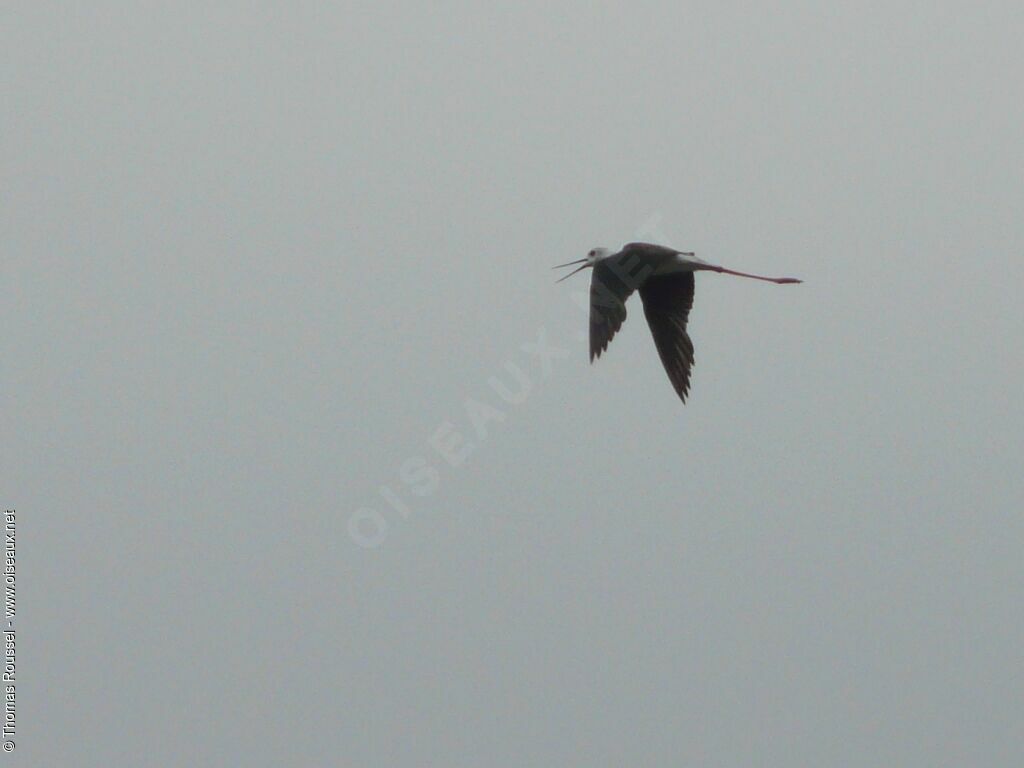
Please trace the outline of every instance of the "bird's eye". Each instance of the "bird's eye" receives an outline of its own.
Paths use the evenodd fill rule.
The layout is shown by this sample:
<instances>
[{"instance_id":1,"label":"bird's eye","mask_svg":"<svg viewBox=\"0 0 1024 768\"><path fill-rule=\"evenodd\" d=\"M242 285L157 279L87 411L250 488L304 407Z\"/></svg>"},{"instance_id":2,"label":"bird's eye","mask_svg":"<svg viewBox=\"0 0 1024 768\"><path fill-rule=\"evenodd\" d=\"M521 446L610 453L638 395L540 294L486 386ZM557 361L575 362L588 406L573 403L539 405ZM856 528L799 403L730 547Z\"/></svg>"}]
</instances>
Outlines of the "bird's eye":
<instances>
[{"instance_id":1,"label":"bird's eye","mask_svg":"<svg viewBox=\"0 0 1024 768\"><path fill-rule=\"evenodd\" d=\"M594 257L595 255L595 250L591 250L588 254L589 257Z\"/></svg>"}]
</instances>

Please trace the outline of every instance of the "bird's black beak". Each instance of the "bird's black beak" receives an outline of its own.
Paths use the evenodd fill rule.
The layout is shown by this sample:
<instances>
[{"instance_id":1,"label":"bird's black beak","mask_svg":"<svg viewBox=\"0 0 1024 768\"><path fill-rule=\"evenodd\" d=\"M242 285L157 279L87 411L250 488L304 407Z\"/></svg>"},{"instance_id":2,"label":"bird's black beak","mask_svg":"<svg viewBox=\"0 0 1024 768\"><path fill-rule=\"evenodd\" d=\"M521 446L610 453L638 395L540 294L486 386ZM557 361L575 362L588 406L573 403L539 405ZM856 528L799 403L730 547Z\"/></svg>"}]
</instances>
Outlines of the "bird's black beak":
<instances>
[{"instance_id":1,"label":"bird's black beak","mask_svg":"<svg viewBox=\"0 0 1024 768\"><path fill-rule=\"evenodd\" d=\"M556 281L556 282L560 282L590 266L588 258L585 258L574 261L553 267L555 269L583 263L582 266L579 267Z\"/></svg>"}]
</instances>

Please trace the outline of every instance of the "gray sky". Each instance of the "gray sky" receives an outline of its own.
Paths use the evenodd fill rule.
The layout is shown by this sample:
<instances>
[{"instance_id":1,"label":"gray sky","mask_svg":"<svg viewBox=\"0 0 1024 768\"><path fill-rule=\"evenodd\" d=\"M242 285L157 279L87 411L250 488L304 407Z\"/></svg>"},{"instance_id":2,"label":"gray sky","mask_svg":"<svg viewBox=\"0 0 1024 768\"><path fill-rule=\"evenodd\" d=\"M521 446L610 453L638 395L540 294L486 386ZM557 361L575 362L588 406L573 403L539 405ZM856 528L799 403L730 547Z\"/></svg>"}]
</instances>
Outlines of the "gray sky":
<instances>
[{"instance_id":1,"label":"gray sky","mask_svg":"<svg viewBox=\"0 0 1024 768\"><path fill-rule=\"evenodd\" d=\"M482 8L477 4L35 3L6 13L0 71L4 97L0 341L0 502L19 511L19 725L17 765L669 766L1004 766L1024 763L1024 672L1021 286L1024 282L1024 14L1019 3L715 3L528 3ZM690 328L697 352L689 404L681 407L661 367L637 300L605 358L589 366L579 296L587 277L556 285L549 266L637 238L658 240L736 269L805 278L791 288L700 274ZM454 467L442 454L462 439L466 459Z\"/></svg>"}]
</instances>

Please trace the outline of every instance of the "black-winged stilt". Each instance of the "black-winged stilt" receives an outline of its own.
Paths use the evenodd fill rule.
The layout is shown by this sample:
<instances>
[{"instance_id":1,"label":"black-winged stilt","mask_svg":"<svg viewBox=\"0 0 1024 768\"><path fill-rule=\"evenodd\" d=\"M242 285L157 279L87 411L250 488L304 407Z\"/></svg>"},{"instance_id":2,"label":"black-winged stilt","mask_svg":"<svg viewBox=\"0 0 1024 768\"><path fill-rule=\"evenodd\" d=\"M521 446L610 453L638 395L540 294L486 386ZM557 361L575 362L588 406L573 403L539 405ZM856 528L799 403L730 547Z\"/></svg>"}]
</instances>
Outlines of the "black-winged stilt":
<instances>
[{"instance_id":1,"label":"black-winged stilt","mask_svg":"<svg viewBox=\"0 0 1024 768\"><path fill-rule=\"evenodd\" d=\"M734 271L699 259L694 254L648 243L629 243L615 254L606 248L594 248L582 259L560 265L554 268L583 264L579 268L561 278L559 282L588 267L593 269L590 293L590 358L592 363L604 351L626 318L625 302L634 290L639 290L647 320L664 367L677 394L685 403L694 359L694 348L686 329L694 293L694 272L711 271L783 284L803 282L794 278L774 278Z\"/></svg>"}]
</instances>

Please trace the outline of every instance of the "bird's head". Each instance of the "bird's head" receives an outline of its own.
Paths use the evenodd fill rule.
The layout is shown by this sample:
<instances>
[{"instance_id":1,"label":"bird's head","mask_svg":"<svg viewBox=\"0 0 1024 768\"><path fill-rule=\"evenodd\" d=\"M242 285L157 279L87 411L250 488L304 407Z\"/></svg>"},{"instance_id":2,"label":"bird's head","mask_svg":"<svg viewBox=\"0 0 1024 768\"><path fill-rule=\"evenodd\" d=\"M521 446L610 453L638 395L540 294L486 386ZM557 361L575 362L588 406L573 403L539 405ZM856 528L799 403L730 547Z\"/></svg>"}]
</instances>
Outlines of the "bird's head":
<instances>
[{"instance_id":1,"label":"bird's head","mask_svg":"<svg viewBox=\"0 0 1024 768\"><path fill-rule=\"evenodd\" d=\"M580 264L581 266L559 279L557 282L564 280L582 270L589 267L593 267L597 262L611 255L610 249L601 247L597 247L591 249L585 257L581 259L554 267L555 269Z\"/></svg>"}]
</instances>

